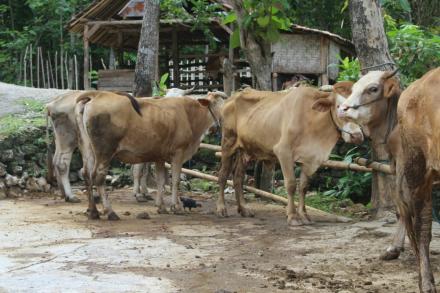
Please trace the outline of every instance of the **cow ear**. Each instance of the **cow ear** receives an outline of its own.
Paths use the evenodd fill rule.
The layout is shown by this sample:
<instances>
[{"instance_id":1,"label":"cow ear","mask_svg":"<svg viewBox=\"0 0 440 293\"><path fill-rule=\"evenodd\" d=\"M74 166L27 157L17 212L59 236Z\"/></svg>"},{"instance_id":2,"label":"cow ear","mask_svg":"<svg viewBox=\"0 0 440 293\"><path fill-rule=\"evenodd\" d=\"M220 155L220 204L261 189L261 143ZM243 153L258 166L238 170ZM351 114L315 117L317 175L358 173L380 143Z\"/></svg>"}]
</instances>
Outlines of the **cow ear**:
<instances>
[{"instance_id":1,"label":"cow ear","mask_svg":"<svg viewBox=\"0 0 440 293\"><path fill-rule=\"evenodd\" d=\"M210 101L208 99L204 98L199 98L201 99L197 99L197 100L202 106L207 107L210 105Z\"/></svg>"},{"instance_id":2,"label":"cow ear","mask_svg":"<svg viewBox=\"0 0 440 293\"><path fill-rule=\"evenodd\" d=\"M331 99L327 98L320 98L312 105L312 109L321 112L326 112L330 110L333 105L334 107L334 103Z\"/></svg>"},{"instance_id":3,"label":"cow ear","mask_svg":"<svg viewBox=\"0 0 440 293\"><path fill-rule=\"evenodd\" d=\"M352 92L352 88L354 83L350 81L343 81L335 84L333 87L334 92L344 97L348 97L350 96Z\"/></svg>"},{"instance_id":4,"label":"cow ear","mask_svg":"<svg viewBox=\"0 0 440 293\"><path fill-rule=\"evenodd\" d=\"M400 90L400 86L398 80L394 78L384 79L384 90L383 92L384 98L389 98L397 96L399 96L401 91Z\"/></svg>"}]
</instances>

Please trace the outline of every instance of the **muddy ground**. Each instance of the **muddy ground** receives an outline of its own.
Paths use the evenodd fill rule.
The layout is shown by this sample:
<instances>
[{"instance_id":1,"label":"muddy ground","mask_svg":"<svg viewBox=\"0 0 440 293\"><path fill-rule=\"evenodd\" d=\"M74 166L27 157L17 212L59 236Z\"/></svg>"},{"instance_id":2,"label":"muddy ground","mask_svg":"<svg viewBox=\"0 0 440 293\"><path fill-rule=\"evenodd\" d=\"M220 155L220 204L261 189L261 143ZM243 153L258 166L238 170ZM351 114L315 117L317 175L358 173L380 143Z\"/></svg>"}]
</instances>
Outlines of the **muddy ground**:
<instances>
[{"instance_id":1,"label":"muddy ground","mask_svg":"<svg viewBox=\"0 0 440 293\"><path fill-rule=\"evenodd\" d=\"M214 214L214 197L208 194L194 195L204 206L185 215L159 215L151 202L138 204L128 190L120 190L110 193L115 209L122 221L112 222L103 219L96 221L88 220L84 213L86 208L85 195L81 204L70 204L50 196L40 196L0 201L0 292L224 292L418 292L415 259L408 245L400 259L388 262L378 260L379 255L391 240L391 233L396 225L389 219L380 221L341 223L330 223L312 216L316 221L312 226L287 228L282 206L253 200L251 205L256 212L255 218L242 218L236 213L234 201L229 201L230 218L219 219ZM440 282L440 227L435 223L432 245L432 264L436 280ZM147 211L152 219L136 219L137 214Z\"/></svg>"}]
</instances>

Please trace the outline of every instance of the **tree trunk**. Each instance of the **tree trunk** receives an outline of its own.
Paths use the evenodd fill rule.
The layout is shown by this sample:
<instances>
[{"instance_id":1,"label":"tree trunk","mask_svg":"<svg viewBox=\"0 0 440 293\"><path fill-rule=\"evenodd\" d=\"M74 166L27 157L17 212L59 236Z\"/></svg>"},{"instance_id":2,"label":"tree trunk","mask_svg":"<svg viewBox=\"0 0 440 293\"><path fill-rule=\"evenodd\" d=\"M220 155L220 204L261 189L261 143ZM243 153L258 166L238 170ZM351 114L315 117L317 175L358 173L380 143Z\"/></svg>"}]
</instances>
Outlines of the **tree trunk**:
<instances>
[{"instance_id":1,"label":"tree trunk","mask_svg":"<svg viewBox=\"0 0 440 293\"><path fill-rule=\"evenodd\" d=\"M271 75L272 69L272 59L271 44L263 40L259 39L254 35L252 30L248 30L243 23L247 13L243 6L243 0L231 0L236 15L240 33L240 45L250 66L253 75L256 81L256 89L272 91ZM260 167L256 167L254 175L256 179L255 182L257 183L256 187L270 192L272 188L273 168L268 167L264 162L260 164L264 164Z\"/></svg>"},{"instance_id":2,"label":"tree trunk","mask_svg":"<svg viewBox=\"0 0 440 293\"><path fill-rule=\"evenodd\" d=\"M440 13L440 5L438 0L410 0L412 21L413 20L415 24L423 26L432 26L435 21L435 19Z\"/></svg>"},{"instance_id":3,"label":"tree trunk","mask_svg":"<svg viewBox=\"0 0 440 293\"><path fill-rule=\"evenodd\" d=\"M153 91L153 83L156 77L156 72L158 68L159 30L160 1L154 0L145 0L145 10L143 18L141 32L138 49L135 73L134 89L133 92L135 96L151 96Z\"/></svg>"},{"instance_id":4,"label":"tree trunk","mask_svg":"<svg viewBox=\"0 0 440 293\"><path fill-rule=\"evenodd\" d=\"M243 21L247 13L243 7L242 0L233 0L232 2L235 13L236 11L240 34L240 45L250 65L252 74L255 76L256 80L257 88L261 90L266 90L270 91L272 89L271 82L272 61L271 44L258 39L253 35L253 31L248 29L243 25Z\"/></svg>"},{"instance_id":5,"label":"tree trunk","mask_svg":"<svg viewBox=\"0 0 440 293\"><path fill-rule=\"evenodd\" d=\"M351 0L349 5L352 33L353 40L360 63L361 67L366 69L361 72L364 74L370 70L390 70L394 69L393 62L388 49L388 45L383 24L383 18L381 14L380 5L378 0L365 1L361 0ZM394 176L373 172L371 206L377 211L376 215L380 217L385 210L393 206L391 197L395 184ZM384 143L387 133L388 122L384 119L377 132L371 137L372 141L371 145L373 152L372 160L381 162L390 160L390 156Z\"/></svg>"}]
</instances>

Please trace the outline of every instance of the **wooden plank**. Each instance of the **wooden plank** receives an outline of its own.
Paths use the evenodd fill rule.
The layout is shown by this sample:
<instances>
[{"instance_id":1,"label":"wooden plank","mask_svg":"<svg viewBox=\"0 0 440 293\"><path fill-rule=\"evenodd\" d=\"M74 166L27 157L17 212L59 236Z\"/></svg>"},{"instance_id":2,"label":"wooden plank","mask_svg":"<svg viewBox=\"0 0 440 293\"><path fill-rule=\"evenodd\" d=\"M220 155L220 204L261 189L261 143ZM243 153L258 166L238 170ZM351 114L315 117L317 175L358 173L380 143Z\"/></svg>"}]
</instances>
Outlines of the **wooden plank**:
<instances>
[{"instance_id":1,"label":"wooden plank","mask_svg":"<svg viewBox=\"0 0 440 293\"><path fill-rule=\"evenodd\" d=\"M327 71L328 61L329 43L328 39L321 35L320 40L320 56L321 74L320 79L321 77L321 86L329 84L328 74Z\"/></svg>"}]
</instances>

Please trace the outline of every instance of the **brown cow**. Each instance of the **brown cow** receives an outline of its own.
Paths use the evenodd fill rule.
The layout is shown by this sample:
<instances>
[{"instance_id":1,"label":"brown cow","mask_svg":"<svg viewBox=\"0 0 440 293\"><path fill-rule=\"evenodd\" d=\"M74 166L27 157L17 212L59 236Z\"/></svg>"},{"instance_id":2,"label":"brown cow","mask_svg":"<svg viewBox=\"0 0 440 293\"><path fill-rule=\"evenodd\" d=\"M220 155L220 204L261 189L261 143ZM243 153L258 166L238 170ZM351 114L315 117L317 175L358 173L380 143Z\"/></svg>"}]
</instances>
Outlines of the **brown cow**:
<instances>
[{"instance_id":1,"label":"brown cow","mask_svg":"<svg viewBox=\"0 0 440 293\"><path fill-rule=\"evenodd\" d=\"M80 201L72 192L69 179L70 164L73 153L78 146L78 133L76 123L75 112L76 98L85 93L85 91L73 91L57 97L46 105L48 118L53 128L55 145L55 152L53 158L49 164L52 164L57 181L60 190L66 201L75 203ZM133 189L134 195L138 201L147 198L146 173L148 166L143 164L137 164L133 166L133 181L134 185Z\"/></svg>"},{"instance_id":2,"label":"brown cow","mask_svg":"<svg viewBox=\"0 0 440 293\"><path fill-rule=\"evenodd\" d=\"M253 212L246 207L243 195L242 186L245 168L245 156L255 159L271 162L276 160L280 163L288 196L287 216L289 225L297 225L306 224L311 222L305 210L304 198L308 179L329 156L332 149L341 135L345 141L359 143L363 141L362 131L358 125L350 122L346 123L336 117L336 107L344 100L343 96L347 96L346 89L351 87L351 83L340 83L335 85L335 93L322 92L308 87L302 87L280 92L268 92L246 89L238 93L225 104L222 115L223 119L222 156L221 167L219 176L220 194L217 204L217 212L219 216L227 216L224 198L224 190L227 178L234 166L234 188L236 193L238 212L243 216L252 216ZM296 188L296 182L294 168L296 162L301 165L299 209L297 214L293 198Z\"/></svg>"},{"instance_id":3,"label":"brown cow","mask_svg":"<svg viewBox=\"0 0 440 293\"><path fill-rule=\"evenodd\" d=\"M223 103L224 94L218 92L210 93L204 98L196 100L187 97L163 99L135 99L128 95L124 97L109 92L105 93L85 94L77 98L76 115L81 135L82 149L87 156L86 173L97 188L99 194L103 200L104 212L108 214L108 220L115 220L120 219L113 210L105 192L105 178L111 159L115 158L123 162L132 164L144 162L155 162L156 166L158 185L158 194L155 202L161 212L166 212L162 197L164 181L164 162L172 162L172 199L171 210L177 213L183 210L182 205L177 195L182 164L187 160L197 151L202 136L209 127L218 120ZM90 200L91 186L89 186L89 217L93 219L100 218L94 201Z\"/></svg>"},{"instance_id":4,"label":"brown cow","mask_svg":"<svg viewBox=\"0 0 440 293\"><path fill-rule=\"evenodd\" d=\"M434 280L430 265L429 254L429 248L431 237L432 213L432 181L439 176L440 168L440 116L440 67L429 72L409 86L400 96L397 107L398 127L391 136L394 140L391 148L396 166L396 179L397 191L394 195L394 199L401 217L405 224L411 243L416 255L419 269L419 288L421 292L436 292ZM360 121L365 125L372 125L375 119L384 119L380 104L391 98L399 95L400 91L397 79L392 77L392 73L386 72L371 72L364 76L354 85L352 94L340 109L340 116L348 117ZM369 128L372 134L374 128Z\"/></svg>"}]
</instances>

